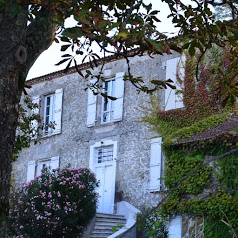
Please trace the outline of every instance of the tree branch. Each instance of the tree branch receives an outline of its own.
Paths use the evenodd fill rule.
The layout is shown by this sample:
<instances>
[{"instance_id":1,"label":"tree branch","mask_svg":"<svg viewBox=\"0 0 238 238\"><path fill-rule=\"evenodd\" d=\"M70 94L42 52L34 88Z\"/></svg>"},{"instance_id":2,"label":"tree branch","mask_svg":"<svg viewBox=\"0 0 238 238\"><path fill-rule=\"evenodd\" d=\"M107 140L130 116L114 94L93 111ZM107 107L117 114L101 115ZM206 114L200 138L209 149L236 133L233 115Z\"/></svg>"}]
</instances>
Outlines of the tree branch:
<instances>
[{"instance_id":1,"label":"tree branch","mask_svg":"<svg viewBox=\"0 0 238 238\"><path fill-rule=\"evenodd\" d=\"M25 72L27 73L36 60L41 54L44 51L50 47L50 46L53 42L57 28L57 24L53 21L54 14L50 9L46 9L42 8L39 12L36 17L27 27L26 45L27 49L28 56L27 59L25 66Z\"/></svg>"}]
</instances>

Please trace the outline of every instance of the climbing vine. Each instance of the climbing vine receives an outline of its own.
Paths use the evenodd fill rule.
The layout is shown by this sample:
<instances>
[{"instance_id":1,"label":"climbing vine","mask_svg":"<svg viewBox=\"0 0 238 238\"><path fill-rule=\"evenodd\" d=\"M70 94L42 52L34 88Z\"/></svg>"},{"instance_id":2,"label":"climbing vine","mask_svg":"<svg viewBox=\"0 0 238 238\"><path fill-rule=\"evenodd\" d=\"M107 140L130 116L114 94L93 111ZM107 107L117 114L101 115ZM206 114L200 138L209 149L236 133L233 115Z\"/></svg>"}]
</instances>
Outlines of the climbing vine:
<instances>
[{"instance_id":1,"label":"climbing vine","mask_svg":"<svg viewBox=\"0 0 238 238\"><path fill-rule=\"evenodd\" d=\"M230 60L230 49L228 48L222 51L215 46L209 53L207 53L199 63L198 82L195 76L199 54L192 57L186 54L185 71L184 79L179 79L177 74L178 81L183 81L181 93L183 97L184 107L177 109L166 111L162 108L156 111L152 109L151 113L145 116L144 120L150 124L163 137L163 150L166 158L164 179L169 195L161 204L158 208L161 215L166 216L180 214L203 214L206 219L204 231L204 238L214 237L219 238L229 238L238 231L238 152L232 153L217 160L210 159L222 154L237 147L237 137L236 128L228 129L219 134L219 129L215 129L227 122L237 115L236 101L232 91L238 83L238 77L230 70L233 65ZM214 134L209 133L212 129Z\"/></svg>"}]
</instances>

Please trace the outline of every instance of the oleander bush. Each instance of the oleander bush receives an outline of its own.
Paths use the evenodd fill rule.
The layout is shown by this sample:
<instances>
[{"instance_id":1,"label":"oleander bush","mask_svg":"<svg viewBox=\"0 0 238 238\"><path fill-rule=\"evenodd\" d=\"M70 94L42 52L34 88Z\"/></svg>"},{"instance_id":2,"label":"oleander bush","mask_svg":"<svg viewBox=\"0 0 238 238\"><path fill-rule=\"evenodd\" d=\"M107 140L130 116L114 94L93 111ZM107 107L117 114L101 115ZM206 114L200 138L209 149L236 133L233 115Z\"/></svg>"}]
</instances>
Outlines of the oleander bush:
<instances>
[{"instance_id":1,"label":"oleander bush","mask_svg":"<svg viewBox=\"0 0 238 238\"><path fill-rule=\"evenodd\" d=\"M79 237L84 228L95 214L98 200L98 194L94 191L98 184L94 175L88 169L82 168L78 169L74 168L66 168L61 171L54 169L52 173L48 170L44 170L41 176L38 177L26 184L14 194L12 202L12 208L10 211L10 230L13 237L35 238L62 237Z\"/></svg>"}]
</instances>

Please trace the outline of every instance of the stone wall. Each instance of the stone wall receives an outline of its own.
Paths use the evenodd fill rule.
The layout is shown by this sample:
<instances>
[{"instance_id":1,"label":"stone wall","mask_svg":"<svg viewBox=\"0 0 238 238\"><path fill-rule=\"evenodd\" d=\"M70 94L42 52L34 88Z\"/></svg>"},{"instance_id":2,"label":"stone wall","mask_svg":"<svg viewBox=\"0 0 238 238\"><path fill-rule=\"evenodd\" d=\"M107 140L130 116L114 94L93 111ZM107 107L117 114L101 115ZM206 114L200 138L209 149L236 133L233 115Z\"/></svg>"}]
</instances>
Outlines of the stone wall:
<instances>
[{"instance_id":1,"label":"stone wall","mask_svg":"<svg viewBox=\"0 0 238 238\"><path fill-rule=\"evenodd\" d=\"M157 136L138 120L143 116L141 106L149 107L149 96L143 93L138 94L135 87L129 82L125 82L124 106L123 119L122 121L102 125L99 123L92 127L88 128L86 124L87 112L87 92L84 91L86 84L78 73L71 73L71 74L52 77L44 81L34 83L29 93L32 96L41 95L45 95L60 88L64 88L62 119L62 130L61 134L40 138L40 143L22 151L19 158L13 165L13 172L16 179L17 186L22 183L26 182L27 162L31 160L35 160L59 156L60 158L60 167L62 168L70 163L72 167L89 167L89 146L102 139L116 140L118 144L117 159L116 186L116 201L125 200L139 208L144 205L149 206L157 204L159 200L159 193L150 193L149 188L150 137ZM139 57L135 57L130 60L132 74L135 76L142 76L145 80L160 79L165 79L165 69L162 64L169 57L174 57L165 55L161 56L157 55L152 58L147 56ZM121 59L110 62L105 65L105 69L111 69L113 74L127 70L127 65L125 60ZM96 73L100 68L95 68ZM159 92L160 96L163 93Z\"/></svg>"}]
</instances>

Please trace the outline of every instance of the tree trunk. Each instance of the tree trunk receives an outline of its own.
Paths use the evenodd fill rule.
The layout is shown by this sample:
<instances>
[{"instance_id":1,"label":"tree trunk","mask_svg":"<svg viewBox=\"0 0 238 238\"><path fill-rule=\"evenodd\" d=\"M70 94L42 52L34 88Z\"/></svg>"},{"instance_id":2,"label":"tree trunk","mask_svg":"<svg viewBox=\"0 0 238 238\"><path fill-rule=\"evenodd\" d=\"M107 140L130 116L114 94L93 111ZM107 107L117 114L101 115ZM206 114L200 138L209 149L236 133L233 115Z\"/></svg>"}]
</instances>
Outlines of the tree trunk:
<instances>
[{"instance_id":1,"label":"tree trunk","mask_svg":"<svg viewBox=\"0 0 238 238\"><path fill-rule=\"evenodd\" d=\"M24 30L26 23L26 11L24 11L16 16L0 15L0 58L0 238L6 237L6 227L9 209L9 198L11 182L11 166L13 150L14 146L16 129L18 120L18 108L22 89L19 85L21 78L21 74L26 56L26 52L23 43L26 37L26 29Z\"/></svg>"},{"instance_id":2,"label":"tree trunk","mask_svg":"<svg viewBox=\"0 0 238 238\"><path fill-rule=\"evenodd\" d=\"M5 232L6 220L8 216L9 208L9 197L11 182L11 168L12 154L14 145L16 128L17 127L18 115L19 90L17 85L17 76L12 72L1 72L0 75L0 136L0 171L0 215L1 219L0 226L0 236L1 238L6 236Z\"/></svg>"},{"instance_id":3,"label":"tree trunk","mask_svg":"<svg viewBox=\"0 0 238 238\"><path fill-rule=\"evenodd\" d=\"M7 237L6 228L9 209L9 201L11 182L11 172L12 168L11 164L15 139L16 128L18 123L18 115L19 103L28 71L42 52L48 48L52 43L52 39L56 30L55 25L52 21L52 13L47 9L42 8L38 15L31 24L27 25L27 21L28 7L23 5L15 15L0 12L0 95L0 238ZM11 1L9 1L9 10L11 7Z\"/></svg>"}]
</instances>

